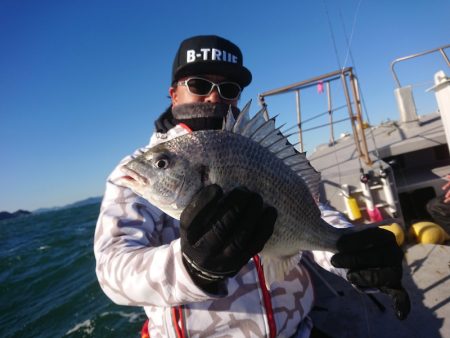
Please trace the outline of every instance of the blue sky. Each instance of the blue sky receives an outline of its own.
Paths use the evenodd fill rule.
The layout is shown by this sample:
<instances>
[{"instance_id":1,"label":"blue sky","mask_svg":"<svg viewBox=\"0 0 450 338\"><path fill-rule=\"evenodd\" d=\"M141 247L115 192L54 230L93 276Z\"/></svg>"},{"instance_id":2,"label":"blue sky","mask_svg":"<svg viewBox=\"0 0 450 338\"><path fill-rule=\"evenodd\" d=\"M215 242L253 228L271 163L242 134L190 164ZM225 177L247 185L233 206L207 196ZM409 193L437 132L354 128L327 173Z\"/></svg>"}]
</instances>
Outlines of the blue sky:
<instances>
[{"instance_id":1,"label":"blue sky","mask_svg":"<svg viewBox=\"0 0 450 338\"><path fill-rule=\"evenodd\" d=\"M253 112L257 110L257 94L335 70L343 65L347 49L346 39L352 32L351 51L354 63L349 57L345 66L355 66L371 122L376 123L388 118L397 119L397 109L392 92L395 86L390 71L390 62L397 58L450 43L449 0L386 1L353 0L242 1L92 1L27 1L1 0L0 5L0 210L14 211L20 208L32 210L42 207L58 206L103 193L106 177L120 159L137 148L146 144L153 130L153 121L169 104L167 97L173 57L180 41L189 36L201 34L218 34L231 40L240 46L244 54L244 63L253 72L253 83L242 93L241 104L253 98ZM399 76L406 82L423 83L421 92L431 86L432 74L439 69L446 69L444 64L435 69L436 58L431 57L414 64L399 67ZM290 125L295 123L295 98L286 96L287 104L275 98L273 105L269 99L269 111ZM419 113L435 108L429 96L420 104ZM305 104L304 115L321 109ZM323 131L314 133L326 143L328 135ZM335 39L336 49L331 37L330 25ZM312 147L313 141L308 139L307 144Z\"/></svg>"}]
</instances>

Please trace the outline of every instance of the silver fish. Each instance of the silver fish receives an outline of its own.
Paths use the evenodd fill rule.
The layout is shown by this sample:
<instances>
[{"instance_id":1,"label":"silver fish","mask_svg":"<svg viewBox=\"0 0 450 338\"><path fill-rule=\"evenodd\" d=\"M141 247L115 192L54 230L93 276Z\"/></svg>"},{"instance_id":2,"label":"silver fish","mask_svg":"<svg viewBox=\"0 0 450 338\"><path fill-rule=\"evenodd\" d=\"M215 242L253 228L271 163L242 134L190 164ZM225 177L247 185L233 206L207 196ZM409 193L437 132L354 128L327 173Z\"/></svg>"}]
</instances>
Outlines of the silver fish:
<instances>
[{"instance_id":1,"label":"silver fish","mask_svg":"<svg viewBox=\"0 0 450 338\"><path fill-rule=\"evenodd\" d=\"M303 250L323 250L337 252L336 243L342 234L350 229L338 229L326 223L322 218L316 200L312 195L317 195L320 174L312 168L304 154L297 152L294 148L275 126L275 119L265 119L263 110L259 111L253 118L249 118L249 103L235 120L231 112L227 115L223 130L207 130L192 132L157 145L123 165L124 176L122 183L163 211L177 219L196 193L202 188L210 184L218 184L226 192L238 186L243 186L260 194L266 204L277 208L278 215L273 234L266 244L261 254L269 257L280 258L296 255Z\"/></svg>"}]
</instances>

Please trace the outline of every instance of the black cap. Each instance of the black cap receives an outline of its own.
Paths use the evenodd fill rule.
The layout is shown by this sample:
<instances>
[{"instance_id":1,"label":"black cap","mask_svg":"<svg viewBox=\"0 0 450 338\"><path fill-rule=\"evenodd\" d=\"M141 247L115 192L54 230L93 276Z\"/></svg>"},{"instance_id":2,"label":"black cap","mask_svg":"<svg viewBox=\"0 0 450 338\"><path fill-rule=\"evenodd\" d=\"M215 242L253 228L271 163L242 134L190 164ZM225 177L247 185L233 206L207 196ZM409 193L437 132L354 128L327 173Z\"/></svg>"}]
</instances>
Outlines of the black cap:
<instances>
[{"instance_id":1,"label":"black cap","mask_svg":"<svg viewBox=\"0 0 450 338\"><path fill-rule=\"evenodd\" d=\"M172 70L172 83L183 77L194 75L210 74L215 75L221 75L232 81L239 83L242 88L250 84L252 77L251 72L243 66L243 58L242 53L238 46L230 41L218 36L210 35L205 36L195 36L182 41L175 57Z\"/></svg>"}]
</instances>

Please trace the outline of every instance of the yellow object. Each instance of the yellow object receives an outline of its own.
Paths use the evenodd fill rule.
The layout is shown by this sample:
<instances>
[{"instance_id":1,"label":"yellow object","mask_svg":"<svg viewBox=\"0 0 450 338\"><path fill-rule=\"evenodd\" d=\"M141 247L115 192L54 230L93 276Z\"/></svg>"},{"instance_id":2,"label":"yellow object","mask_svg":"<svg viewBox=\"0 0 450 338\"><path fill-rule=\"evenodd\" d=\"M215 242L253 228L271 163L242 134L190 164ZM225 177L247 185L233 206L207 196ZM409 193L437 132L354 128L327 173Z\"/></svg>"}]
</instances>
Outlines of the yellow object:
<instances>
[{"instance_id":1,"label":"yellow object","mask_svg":"<svg viewBox=\"0 0 450 338\"><path fill-rule=\"evenodd\" d=\"M416 242L424 244L441 244L450 239L450 235L446 233L444 229L437 224L432 222L424 221L426 222L419 222L411 225L410 232L411 235L416 238Z\"/></svg>"},{"instance_id":2,"label":"yellow object","mask_svg":"<svg viewBox=\"0 0 450 338\"><path fill-rule=\"evenodd\" d=\"M393 224L378 226L381 228L391 231L395 236L397 244L400 246L403 244L405 237L405 235L402 227L397 223L391 223Z\"/></svg>"},{"instance_id":3,"label":"yellow object","mask_svg":"<svg viewBox=\"0 0 450 338\"><path fill-rule=\"evenodd\" d=\"M348 218L352 221L359 219L362 217L359 207L355 198L350 196L345 196L344 194L344 200L346 208Z\"/></svg>"}]
</instances>

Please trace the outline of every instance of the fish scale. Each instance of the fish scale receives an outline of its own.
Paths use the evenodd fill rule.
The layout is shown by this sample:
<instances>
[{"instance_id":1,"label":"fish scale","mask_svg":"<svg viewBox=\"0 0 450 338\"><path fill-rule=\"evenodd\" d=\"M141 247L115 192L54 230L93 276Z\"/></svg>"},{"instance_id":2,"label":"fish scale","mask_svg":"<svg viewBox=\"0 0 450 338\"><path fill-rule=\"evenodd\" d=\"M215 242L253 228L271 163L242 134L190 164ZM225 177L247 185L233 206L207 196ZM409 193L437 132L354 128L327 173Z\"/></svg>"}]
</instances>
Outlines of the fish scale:
<instances>
[{"instance_id":1,"label":"fish scale","mask_svg":"<svg viewBox=\"0 0 450 338\"><path fill-rule=\"evenodd\" d=\"M273 256L283 256L295 254L301 249L308 249L312 239L312 235L302 236L301 232L305 233L304 226L313 227L317 232L322 225L319 211L312 197L302 179L291 170L279 159L266 149L261 147L250 139L234 134L217 131L204 131L195 135L204 146L205 152L210 154L211 163L209 168L211 173L210 182L220 185L226 193L237 186L244 186L250 190L257 192L262 196L266 204L273 206L278 210L278 216L271 239L267 243L262 253ZM223 153L219 150L225 147L229 151ZM227 163L226 170L220 170L220 166L225 169L223 163ZM213 139L215 140L211 145L208 141ZM306 239L306 243L302 243L302 238ZM332 228L326 224L326 229ZM324 234L321 230L319 236ZM329 244L324 244L329 249Z\"/></svg>"},{"instance_id":2,"label":"fish scale","mask_svg":"<svg viewBox=\"0 0 450 338\"><path fill-rule=\"evenodd\" d=\"M260 194L266 204L275 207L278 213L273 234L266 244L261 254L268 257L281 258L295 255L304 250L325 250L335 252L337 240L350 229L337 229L323 221L314 194L318 189L319 175L309 164L304 154L298 153L282 134L275 129L275 120L265 120L263 111L258 112L251 120L248 116L248 108L245 108L236 120L229 112L223 130L207 130L191 132L158 145L127 163L123 169L128 178L122 183L171 216L179 219L182 212L196 193L207 184L218 184L226 192L238 186L243 186ZM170 189L164 186L170 182Z\"/></svg>"}]
</instances>

